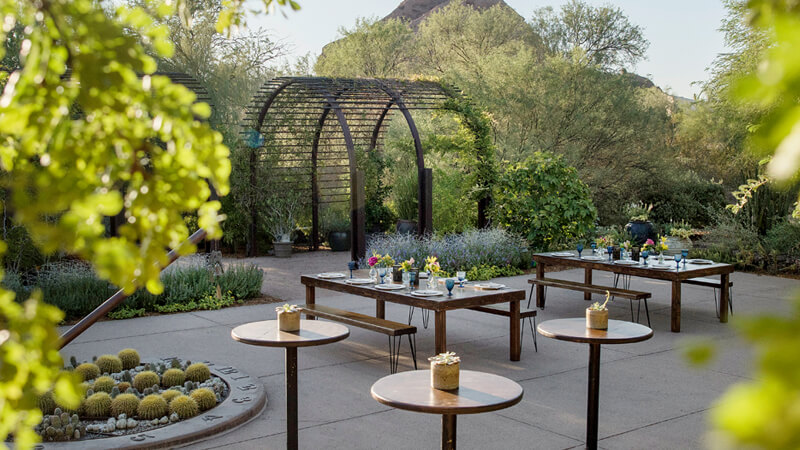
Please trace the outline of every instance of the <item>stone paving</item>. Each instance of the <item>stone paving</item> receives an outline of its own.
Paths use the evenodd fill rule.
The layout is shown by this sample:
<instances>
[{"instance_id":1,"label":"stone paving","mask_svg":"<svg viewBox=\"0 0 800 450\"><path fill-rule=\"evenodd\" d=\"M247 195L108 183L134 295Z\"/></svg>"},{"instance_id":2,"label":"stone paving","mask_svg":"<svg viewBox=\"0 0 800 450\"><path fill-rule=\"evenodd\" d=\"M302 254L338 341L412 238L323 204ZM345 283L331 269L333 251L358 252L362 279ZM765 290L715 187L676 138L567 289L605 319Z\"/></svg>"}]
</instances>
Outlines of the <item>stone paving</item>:
<instances>
[{"instance_id":1,"label":"stone paving","mask_svg":"<svg viewBox=\"0 0 800 450\"><path fill-rule=\"evenodd\" d=\"M638 344L603 346L600 399L600 447L611 449L686 449L702 447L709 413L716 399L731 385L752 376L752 353L735 334L734 321L761 312L779 313L788 310L788 300L800 286L800 281L745 273L733 273L735 314L727 325L717 322L711 288L683 286L682 333L669 332L669 284L633 278L631 289L653 292L650 308L654 338ZM562 449L583 447L585 429L588 346L538 337L539 351L534 353L530 332L525 334L521 362L508 361L508 319L470 311L448 312L448 347L462 356L462 368L491 372L516 380L526 390L521 404L495 413L459 416L458 444L461 449ZM300 447L308 449L410 449L439 447L440 416L400 411L378 404L368 393L373 382L389 373L387 337L351 326L351 337L339 343L299 350ZM232 308L98 323L65 348L62 355L84 359L130 346L154 357L175 356L236 366L257 377L267 388L268 405L256 419L229 432L188 446L199 449L277 449L285 447L284 359L282 350L254 347L232 341L229 331L240 323L274 318L274 305L264 304ZM264 293L294 303L304 303L304 290L298 274L346 269L349 253L302 253L285 260L270 257L235 260L256 263L265 269ZM581 316L586 305L580 293L550 288L547 308L539 313L538 320ZM682 347L701 338L715 343L718 355L708 367L698 368L687 365L682 355ZM319 289L316 302L373 315L374 301ZM414 314L420 363L433 353L433 328L423 329L420 314ZM629 304L623 299L610 307L611 319L630 320ZM387 320L406 321L407 307L387 304ZM527 275L496 280L516 288L528 289ZM407 343L403 343L400 370L412 369ZM559 272L558 277L582 282L582 270ZM595 271L595 284L611 283L611 274Z\"/></svg>"}]
</instances>

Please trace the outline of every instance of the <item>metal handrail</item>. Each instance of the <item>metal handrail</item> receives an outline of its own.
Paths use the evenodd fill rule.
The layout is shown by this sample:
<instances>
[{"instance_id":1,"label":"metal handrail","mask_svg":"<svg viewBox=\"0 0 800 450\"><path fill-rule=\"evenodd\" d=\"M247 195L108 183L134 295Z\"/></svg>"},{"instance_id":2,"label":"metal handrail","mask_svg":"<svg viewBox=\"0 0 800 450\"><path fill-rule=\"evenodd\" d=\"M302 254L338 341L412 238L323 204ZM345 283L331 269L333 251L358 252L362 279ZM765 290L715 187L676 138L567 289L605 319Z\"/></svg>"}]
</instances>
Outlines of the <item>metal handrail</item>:
<instances>
[{"instance_id":1,"label":"metal handrail","mask_svg":"<svg viewBox=\"0 0 800 450\"><path fill-rule=\"evenodd\" d=\"M63 348L85 331L92 325L111 311L129 296L120 289L91 312L68 330L61 336L59 349ZM205 239L207 232L201 228L194 233L176 249L172 249L168 254L168 262L160 269L163 270L179 258L179 249L188 244L196 245Z\"/></svg>"}]
</instances>

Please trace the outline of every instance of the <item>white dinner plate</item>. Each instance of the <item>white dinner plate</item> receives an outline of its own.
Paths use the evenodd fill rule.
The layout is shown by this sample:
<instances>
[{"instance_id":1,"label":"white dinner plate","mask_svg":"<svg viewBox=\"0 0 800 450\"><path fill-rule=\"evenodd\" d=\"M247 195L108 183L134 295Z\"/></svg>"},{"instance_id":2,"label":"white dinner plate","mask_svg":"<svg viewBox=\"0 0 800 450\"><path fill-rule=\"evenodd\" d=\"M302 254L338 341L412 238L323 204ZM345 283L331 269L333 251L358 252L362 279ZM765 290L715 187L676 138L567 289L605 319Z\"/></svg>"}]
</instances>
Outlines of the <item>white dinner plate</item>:
<instances>
[{"instance_id":1,"label":"white dinner plate","mask_svg":"<svg viewBox=\"0 0 800 450\"><path fill-rule=\"evenodd\" d=\"M571 252L555 252L557 253L552 253L551 256L564 257L570 257L575 255Z\"/></svg>"},{"instance_id":2,"label":"white dinner plate","mask_svg":"<svg viewBox=\"0 0 800 450\"><path fill-rule=\"evenodd\" d=\"M428 297L439 296L443 295L443 292L436 290L417 290L411 292L411 295L422 297Z\"/></svg>"},{"instance_id":3,"label":"white dinner plate","mask_svg":"<svg viewBox=\"0 0 800 450\"><path fill-rule=\"evenodd\" d=\"M457 285L459 282L459 281L457 277L451 277L447 278L443 278L439 279L440 284L441 283L445 283L447 279L448 280L449 279L453 280ZM463 281L463 283L467 283L469 280L465 278Z\"/></svg>"},{"instance_id":4,"label":"white dinner plate","mask_svg":"<svg viewBox=\"0 0 800 450\"><path fill-rule=\"evenodd\" d=\"M504 284L494 283L478 283L473 286L479 289L491 290L495 290L502 289L506 287Z\"/></svg>"},{"instance_id":5,"label":"white dinner plate","mask_svg":"<svg viewBox=\"0 0 800 450\"><path fill-rule=\"evenodd\" d=\"M345 278L346 276L345 274L341 273L321 273L317 275L318 278L327 279L334 279Z\"/></svg>"},{"instance_id":6,"label":"white dinner plate","mask_svg":"<svg viewBox=\"0 0 800 450\"><path fill-rule=\"evenodd\" d=\"M624 265L628 266L637 265L639 264L639 262L632 260L616 260L618 261L614 261L614 264L620 265Z\"/></svg>"},{"instance_id":7,"label":"white dinner plate","mask_svg":"<svg viewBox=\"0 0 800 450\"><path fill-rule=\"evenodd\" d=\"M714 261L709 260L705 259L690 259L686 262L690 264L701 265L709 265L714 264Z\"/></svg>"},{"instance_id":8,"label":"white dinner plate","mask_svg":"<svg viewBox=\"0 0 800 450\"><path fill-rule=\"evenodd\" d=\"M401 284L378 284L374 286L374 288L380 290L399 290L404 289L407 287Z\"/></svg>"},{"instance_id":9,"label":"white dinner plate","mask_svg":"<svg viewBox=\"0 0 800 450\"><path fill-rule=\"evenodd\" d=\"M655 270L667 270L675 268L676 267L670 264L660 264L656 263L654 264L650 264L648 267Z\"/></svg>"},{"instance_id":10,"label":"white dinner plate","mask_svg":"<svg viewBox=\"0 0 800 450\"><path fill-rule=\"evenodd\" d=\"M346 278L345 283L349 284L360 285L368 284L372 284L375 282L373 279L367 278L353 278L351 279L347 279Z\"/></svg>"},{"instance_id":11,"label":"white dinner plate","mask_svg":"<svg viewBox=\"0 0 800 450\"><path fill-rule=\"evenodd\" d=\"M606 259L600 256L583 256L581 259L588 261L602 261Z\"/></svg>"}]
</instances>

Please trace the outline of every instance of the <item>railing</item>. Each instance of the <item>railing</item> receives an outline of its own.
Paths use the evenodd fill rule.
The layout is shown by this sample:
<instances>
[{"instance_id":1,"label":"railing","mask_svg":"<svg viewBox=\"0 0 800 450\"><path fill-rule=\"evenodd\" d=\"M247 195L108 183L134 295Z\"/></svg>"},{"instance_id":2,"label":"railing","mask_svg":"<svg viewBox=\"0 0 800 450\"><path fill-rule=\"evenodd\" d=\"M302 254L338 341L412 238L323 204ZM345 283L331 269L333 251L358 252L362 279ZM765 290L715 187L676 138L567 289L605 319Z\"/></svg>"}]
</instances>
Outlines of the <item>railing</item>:
<instances>
[{"instance_id":1,"label":"railing","mask_svg":"<svg viewBox=\"0 0 800 450\"><path fill-rule=\"evenodd\" d=\"M68 330L61 336L60 349L67 345L85 331L92 325L107 314L127 298L130 296L120 289L91 312ZM202 227L194 233L176 249L172 249L168 254L168 262L160 269L162 270L179 258L179 249L183 246L191 244L197 245L206 237L207 233Z\"/></svg>"}]
</instances>

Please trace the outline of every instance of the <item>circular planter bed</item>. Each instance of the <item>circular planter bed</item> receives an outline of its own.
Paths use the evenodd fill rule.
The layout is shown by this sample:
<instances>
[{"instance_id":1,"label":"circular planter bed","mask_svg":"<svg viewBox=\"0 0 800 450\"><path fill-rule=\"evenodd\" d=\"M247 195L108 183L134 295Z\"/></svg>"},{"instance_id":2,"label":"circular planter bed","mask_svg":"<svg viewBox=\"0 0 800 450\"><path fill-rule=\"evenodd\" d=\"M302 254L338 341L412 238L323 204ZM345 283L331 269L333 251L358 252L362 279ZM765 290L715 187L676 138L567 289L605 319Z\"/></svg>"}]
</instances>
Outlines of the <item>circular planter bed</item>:
<instances>
[{"instance_id":1,"label":"circular planter bed","mask_svg":"<svg viewBox=\"0 0 800 450\"><path fill-rule=\"evenodd\" d=\"M90 417L99 406L87 396L78 411L66 412L57 410L52 414L45 414L43 422L37 429L43 436L42 449L170 448L171 447L208 438L247 422L262 411L268 401L262 384L237 368L230 366L218 366L209 362L192 364L176 358L153 359L146 365L142 363L131 369L97 376L86 383L93 388L106 389L109 383L113 383L112 393L117 413L125 406L120 399L121 395L142 407L132 414L113 415L112 411L101 417ZM158 385L144 389L153 372L159 377ZM197 380L208 378L202 381L181 380L181 373ZM91 373L92 366L79 364L77 371L83 366ZM96 400L107 396L98 389ZM72 433L72 438L66 441L67 431ZM127 390L123 393L118 393L120 385ZM166 413L162 415L164 403L168 405ZM100 363L103 356L97 360L99 367L107 367ZM141 392L132 385L144 388ZM149 396L146 408L142 405ZM122 382L131 384L130 389ZM145 372L151 372L142 376L136 377ZM152 405L156 412L149 411ZM137 397L138 403L131 398Z\"/></svg>"}]
</instances>

